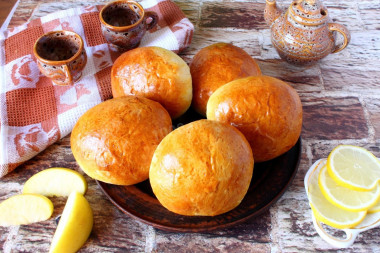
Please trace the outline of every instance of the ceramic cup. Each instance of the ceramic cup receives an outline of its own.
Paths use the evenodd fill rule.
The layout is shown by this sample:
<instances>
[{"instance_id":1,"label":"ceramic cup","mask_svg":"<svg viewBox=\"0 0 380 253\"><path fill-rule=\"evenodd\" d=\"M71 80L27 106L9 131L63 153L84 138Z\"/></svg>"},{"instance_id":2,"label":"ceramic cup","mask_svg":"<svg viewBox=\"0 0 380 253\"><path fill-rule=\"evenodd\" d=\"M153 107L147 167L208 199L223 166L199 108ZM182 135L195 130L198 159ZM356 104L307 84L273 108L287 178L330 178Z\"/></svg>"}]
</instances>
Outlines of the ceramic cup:
<instances>
[{"instance_id":1,"label":"ceramic cup","mask_svg":"<svg viewBox=\"0 0 380 253\"><path fill-rule=\"evenodd\" d=\"M38 39L34 45L34 54L37 59L37 63L40 70L43 74L52 80L53 84L65 86L72 85L82 77L82 73L87 61L87 56L84 48L84 44L82 38L77 33L69 31L53 31L45 34Z\"/></svg>"},{"instance_id":2,"label":"ceramic cup","mask_svg":"<svg viewBox=\"0 0 380 253\"><path fill-rule=\"evenodd\" d=\"M104 6L100 12L99 16L101 23L102 33L108 42L125 50L136 48L139 44L146 31L155 27L158 21L158 16L155 12L145 11L141 5L135 1L119 0L110 3Z\"/></svg>"}]
</instances>

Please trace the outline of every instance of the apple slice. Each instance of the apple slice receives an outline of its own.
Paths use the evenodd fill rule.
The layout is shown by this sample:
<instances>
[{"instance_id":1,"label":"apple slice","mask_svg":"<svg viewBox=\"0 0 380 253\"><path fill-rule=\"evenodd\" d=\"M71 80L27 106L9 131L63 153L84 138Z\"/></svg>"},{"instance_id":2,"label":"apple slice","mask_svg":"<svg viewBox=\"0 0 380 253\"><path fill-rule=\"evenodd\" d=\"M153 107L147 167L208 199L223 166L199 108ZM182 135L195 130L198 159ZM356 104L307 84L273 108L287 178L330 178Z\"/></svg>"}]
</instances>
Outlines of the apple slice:
<instances>
[{"instance_id":1,"label":"apple slice","mask_svg":"<svg viewBox=\"0 0 380 253\"><path fill-rule=\"evenodd\" d=\"M81 174L74 170L63 168L50 168L37 173L27 180L23 188L23 193L32 193L39 194L50 197L55 196L69 196L71 192L76 191L82 194L86 193L87 187L87 183L85 179Z\"/></svg>"},{"instance_id":2,"label":"apple slice","mask_svg":"<svg viewBox=\"0 0 380 253\"><path fill-rule=\"evenodd\" d=\"M91 208L88 202L85 197L81 194L77 192L72 192L69 196L56 230L52 242L49 253L66 253L75 252L81 248L88 238L92 229L93 223L93 213Z\"/></svg>"},{"instance_id":3,"label":"apple slice","mask_svg":"<svg viewBox=\"0 0 380 253\"><path fill-rule=\"evenodd\" d=\"M0 226L24 225L46 220L50 218L52 214L54 209L53 204L49 199L44 196L35 194L22 194L13 196L3 201L0 205Z\"/></svg>"}]
</instances>

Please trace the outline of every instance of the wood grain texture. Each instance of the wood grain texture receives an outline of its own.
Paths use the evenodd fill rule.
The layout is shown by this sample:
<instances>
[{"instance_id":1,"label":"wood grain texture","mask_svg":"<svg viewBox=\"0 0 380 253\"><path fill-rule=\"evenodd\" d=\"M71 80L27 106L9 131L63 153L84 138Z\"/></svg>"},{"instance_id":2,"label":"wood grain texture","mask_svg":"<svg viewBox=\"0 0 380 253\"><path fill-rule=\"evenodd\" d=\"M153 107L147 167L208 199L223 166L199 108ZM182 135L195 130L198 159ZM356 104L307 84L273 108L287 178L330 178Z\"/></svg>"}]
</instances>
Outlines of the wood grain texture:
<instances>
[{"instance_id":1,"label":"wood grain texture","mask_svg":"<svg viewBox=\"0 0 380 253\"><path fill-rule=\"evenodd\" d=\"M323 1L329 10L330 20L346 25L351 32L352 40L346 49L336 54L331 54L314 66L308 67L295 67L281 61L271 42L269 28L265 25L262 14L266 0L174 0L194 24L195 30L192 45L180 55L188 64L201 48L217 42L229 42L242 48L258 61L263 73L284 80L297 90L302 100L304 112L302 155L298 171L291 186L275 205L259 216L233 227L204 233L172 233L159 230L135 220L121 212L107 199L93 180L85 175L89 188L86 196L94 211L94 228L89 239L79 252L314 252L318 251L337 252L380 252L380 228L376 228L361 234L352 247L344 250L334 248L321 239L313 227L311 219L311 213L304 188L303 179L308 169L316 160L326 157L337 144L350 144L365 147L380 157L380 6L380 0L349 1L329 0ZM0 252L47 252L56 227L56 219L64 208L65 198L52 198L55 208L52 218L47 221L26 226L0 227ZM33 174L44 169L55 166L72 168L82 173L71 153L69 136L61 140L5 177L0 180L0 201L21 192L23 183ZM10 23L10 27L20 25L29 20L56 11L81 5L98 4L105 2L90 0L79 2L75 0L52 1L22 0ZM291 0L277 1L283 9L290 4ZM330 233L336 236L343 236L338 230L328 229Z\"/></svg>"},{"instance_id":2,"label":"wood grain texture","mask_svg":"<svg viewBox=\"0 0 380 253\"><path fill-rule=\"evenodd\" d=\"M243 241L237 240L231 238L217 237L212 237L208 238L201 234L194 234L172 235L163 235L159 232L156 237L156 252L202 252L206 253L225 252L259 252L257 253L266 252L270 252L270 247L268 244L252 243L247 241Z\"/></svg>"},{"instance_id":3,"label":"wood grain texture","mask_svg":"<svg viewBox=\"0 0 380 253\"><path fill-rule=\"evenodd\" d=\"M362 3L358 6L359 16L362 22L365 29L368 30L380 30L380 21L379 23L380 18L378 14L380 12L378 12L380 8L380 3L375 1L371 1L370 3L366 2Z\"/></svg>"},{"instance_id":4,"label":"wood grain texture","mask_svg":"<svg viewBox=\"0 0 380 253\"><path fill-rule=\"evenodd\" d=\"M364 112L360 101L355 97L320 97L314 98L306 97L303 98L304 120L302 136L312 139L319 140L350 139L359 139L368 137L368 127L364 116Z\"/></svg>"},{"instance_id":5,"label":"wood grain texture","mask_svg":"<svg viewBox=\"0 0 380 253\"><path fill-rule=\"evenodd\" d=\"M238 3L221 2L207 2L202 5L200 27L227 28L254 29L263 29L267 28L265 21L262 14L264 10L265 4L259 3L242 2Z\"/></svg>"},{"instance_id":6,"label":"wood grain texture","mask_svg":"<svg viewBox=\"0 0 380 253\"><path fill-rule=\"evenodd\" d=\"M0 25L1 27L5 20L8 16L14 5L17 1L18 0L0 0Z\"/></svg>"},{"instance_id":7,"label":"wood grain texture","mask_svg":"<svg viewBox=\"0 0 380 253\"><path fill-rule=\"evenodd\" d=\"M375 93L379 94L380 90L380 86L378 80L380 76L380 68L377 66L378 62L371 60L366 61L358 61L354 64L351 62L346 62L344 61L339 64L330 65L329 67L321 66L321 74L324 85L326 90L331 91L337 91L359 93L362 95L374 95Z\"/></svg>"},{"instance_id":8,"label":"wood grain texture","mask_svg":"<svg viewBox=\"0 0 380 253\"><path fill-rule=\"evenodd\" d=\"M288 83L300 93L303 92L319 92L324 89L323 84L321 77L321 68L317 65L306 68L304 67L296 67L292 66L281 60L277 59L270 59L268 60L260 60L259 65L262 70L262 74L278 78Z\"/></svg>"},{"instance_id":9,"label":"wood grain texture","mask_svg":"<svg viewBox=\"0 0 380 253\"><path fill-rule=\"evenodd\" d=\"M376 140L380 140L380 96L376 98L368 98L364 99L365 106L368 111L368 115L370 124L370 127L371 133Z\"/></svg>"}]
</instances>

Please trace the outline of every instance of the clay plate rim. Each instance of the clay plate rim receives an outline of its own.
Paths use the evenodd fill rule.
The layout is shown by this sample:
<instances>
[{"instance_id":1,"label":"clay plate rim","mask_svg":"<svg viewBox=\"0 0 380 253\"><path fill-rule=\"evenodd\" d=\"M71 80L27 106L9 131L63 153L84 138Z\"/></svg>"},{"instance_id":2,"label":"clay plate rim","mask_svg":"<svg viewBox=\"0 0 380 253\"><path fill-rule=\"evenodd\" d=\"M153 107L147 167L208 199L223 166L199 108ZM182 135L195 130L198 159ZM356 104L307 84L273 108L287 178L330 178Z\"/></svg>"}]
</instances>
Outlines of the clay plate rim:
<instances>
[{"instance_id":1,"label":"clay plate rim","mask_svg":"<svg viewBox=\"0 0 380 253\"><path fill-rule=\"evenodd\" d=\"M95 180L110 201L124 213L135 219L159 229L172 232L205 232L230 227L243 222L262 213L275 203L286 191L291 184L298 170L301 156L301 136L295 146L285 154L279 157L267 162L255 164L254 176L247 194L240 205L227 213L212 217L198 216L200 217L178 215L169 211L162 206L154 196L150 187L148 180L133 186L123 186L113 185ZM265 166L276 165L270 169L265 169ZM267 194L258 194L259 189ZM256 203L252 203L255 198L260 201ZM277 182L272 180L280 180Z\"/></svg>"}]
</instances>

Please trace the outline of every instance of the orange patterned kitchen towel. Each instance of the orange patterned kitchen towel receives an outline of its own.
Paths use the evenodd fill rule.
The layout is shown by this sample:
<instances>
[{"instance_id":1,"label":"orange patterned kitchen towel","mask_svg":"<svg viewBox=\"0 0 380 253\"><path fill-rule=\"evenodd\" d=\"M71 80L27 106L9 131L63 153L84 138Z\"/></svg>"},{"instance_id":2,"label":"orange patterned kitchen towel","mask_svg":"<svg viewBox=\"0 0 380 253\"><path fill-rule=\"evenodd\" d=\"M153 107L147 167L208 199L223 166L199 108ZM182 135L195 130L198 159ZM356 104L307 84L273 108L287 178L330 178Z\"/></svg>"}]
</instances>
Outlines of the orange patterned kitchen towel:
<instances>
[{"instance_id":1,"label":"orange patterned kitchen towel","mask_svg":"<svg viewBox=\"0 0 380 253\"><path fill-rule=\"evenodd\" d=\"M78 118L88 109L112 96L110 84L110 69L119 54L108 45L102 35L98 15L101 6L90 6L56 12L32 21L14 29L10 29L0 34L0 117L1 121L0 130L0 177L4 176L16 167L34 156L56 141L70 133ZM33 55L33 46L38 37L49 31L54 30L72 30L83 37L88 57L88 61L83 74L83 78L73 86L67 87L53 86L51 81L40 73ZM175 52L179 52L190 44L194 28L192 24L185 16L178 6L169 0L147 0L141 2L142 6L149 11L155 11L159 16L158 26L145 34L140 46L159 46Z\"/></svg>"}]
</instances>

